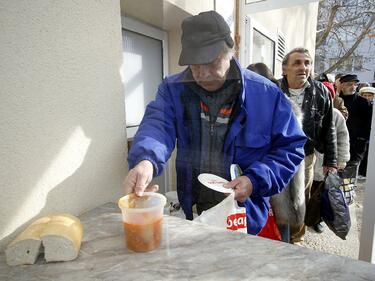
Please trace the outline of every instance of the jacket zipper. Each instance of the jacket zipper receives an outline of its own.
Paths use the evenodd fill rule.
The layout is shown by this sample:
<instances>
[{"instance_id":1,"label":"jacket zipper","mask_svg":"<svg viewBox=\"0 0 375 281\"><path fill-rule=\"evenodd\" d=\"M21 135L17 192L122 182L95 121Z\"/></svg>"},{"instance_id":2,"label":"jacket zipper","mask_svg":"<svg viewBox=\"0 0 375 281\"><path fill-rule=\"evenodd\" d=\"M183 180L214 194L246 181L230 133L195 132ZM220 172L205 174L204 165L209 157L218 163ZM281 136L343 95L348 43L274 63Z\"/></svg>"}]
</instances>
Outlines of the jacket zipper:
<instances>
[{"instance_id":1,"label":"jacket zipper","mask_svg":"<svg viewBox=\"0 0 375 281\"><path fill-rule=\"evenodd\" d=\"M210 117L209 131L210 135L210 140L209 157L209 170L211 174L212 172L212 156L213 148L212 150L214 136L215 126L215 122L212 122Z\"/></svg>"}]
</instances>

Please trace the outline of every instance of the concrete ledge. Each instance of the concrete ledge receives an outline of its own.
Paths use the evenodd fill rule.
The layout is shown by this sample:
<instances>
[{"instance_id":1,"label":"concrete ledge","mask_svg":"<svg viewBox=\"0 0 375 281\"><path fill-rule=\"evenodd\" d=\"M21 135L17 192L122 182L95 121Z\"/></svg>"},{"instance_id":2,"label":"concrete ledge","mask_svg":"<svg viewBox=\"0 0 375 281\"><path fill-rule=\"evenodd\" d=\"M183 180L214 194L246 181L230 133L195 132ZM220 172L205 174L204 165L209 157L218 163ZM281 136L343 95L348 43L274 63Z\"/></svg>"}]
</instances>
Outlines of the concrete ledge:
<instances>
[{"instance_id":1,"label":"concrete ledge","mask_svg":"<svg viewBox=\"0 0 375 281\"><path fill-rule=\"evenodd\" d=\"M317 250L323 252L351 258L358 259L359 251L359 236L357 224L357 218L356 213L355 202L349 206L351 221L351 228L345 241L337 236L323 223L325 227L323 233L319 234L315 232L312 228L308 228L305 236L305 240L301 245L308 248Z\"/></svg>"}]
</instances>

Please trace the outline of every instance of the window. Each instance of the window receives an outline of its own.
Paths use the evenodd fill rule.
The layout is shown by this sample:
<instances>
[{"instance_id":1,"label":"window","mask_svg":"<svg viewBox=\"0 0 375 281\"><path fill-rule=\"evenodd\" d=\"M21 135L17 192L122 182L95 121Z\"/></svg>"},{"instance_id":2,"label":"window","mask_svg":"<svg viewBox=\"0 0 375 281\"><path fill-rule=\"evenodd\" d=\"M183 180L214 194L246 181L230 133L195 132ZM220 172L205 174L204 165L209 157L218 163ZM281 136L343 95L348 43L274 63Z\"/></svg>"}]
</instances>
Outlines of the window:
<instances>
[{"instance_id":1,"label":"window","mask_svg":"<svg viewBox=\"0 0 375 281\"><path fill-rule=\"evenodd\" d=\"M253 34L253 40L252 61L254 63L258 62L262 62L265 63L274 73L274 63L275 57L274 59L275 47L275 42L270 39L260 32L258 30L254 29Z\"/></svg>"},{"instance_id":2,"label":"window","mask_svg":"<svg viewBox=\"0 0 375 281\"><path fill-rule=\"evenodd\" d=\"M167 47L167 37L166 32L135 20L127 17L122 17L123 60L121 68L121 76L124 88L126 123L126 129L128 141L128 148L130 148L135 134L143 117L147 105L150 101L154 100L157 89L164 76L168 74ZM164 193L170 190L170 166L169 160L163 172L160 176L153 179L152 184L158 184L160 188L159 192Z\"/></svg>"},{"instance_id":3,"label":"window","mask_svg":"<svg viewBox=\"0 0 375 281\"><path fill-rule=\"evenodd\" d=\"M276 42L277 36L271 33L266 29L259 24L254 20L247 17L246 20L246 28L245 37L246 43L245 67L250 64L255 63L261 62L267 65L271 71L275 74Z\"/></svg>"},{"instance_id":4,"label":"window","mask_svg":"<svg viewBox=\"0 0 375 281\"><path fill-rule=\"evenodd\" d=\"M152 38L124 29L122 32L123 38L123 59L122 74L124 85L125 103L126 123L128 138L133 136L141 121L147 104L154 99L156 90L163 77L162 66L162 41Z\"/></svg>"},{"instance_id":5,"label":"window","mask_svg":"<svg viewBox=\"0 0 375 281\"><path fill-rule=\"evenodd\" d=\"M129 140L134 136L143 117L147 104L155 98L155 94L159 84L167 73L166 64L166 35L163 31L126 17L122 17L123 57L123 63L121 67L121 74L124 87L125 103L126 125L127 136Z\"/></svg>"}]
</instances>

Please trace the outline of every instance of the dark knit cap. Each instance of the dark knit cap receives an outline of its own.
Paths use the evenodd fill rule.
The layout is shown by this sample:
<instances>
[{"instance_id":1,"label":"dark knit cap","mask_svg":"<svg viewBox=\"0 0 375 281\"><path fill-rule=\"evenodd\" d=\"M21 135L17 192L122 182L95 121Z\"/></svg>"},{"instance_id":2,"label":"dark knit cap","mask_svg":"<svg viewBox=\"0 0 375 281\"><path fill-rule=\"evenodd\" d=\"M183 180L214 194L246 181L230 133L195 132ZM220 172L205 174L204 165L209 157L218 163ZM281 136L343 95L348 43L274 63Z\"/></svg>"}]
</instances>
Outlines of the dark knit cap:
<instances>
[{"instance_id":1,"label":"dark knit cap","mask_svg":"<svg viewBox=\"0 0 375 281\"><path fill-rule=\"evenodd\" d=\"M234 44L233 40L230 35L230 28L222 16L214 11L209 11L207 12L203 12L195 16L189 17L184 20L182 24L182 38L181 36L182 49L179 60L179 65L208 64L215 60L223 49L226 43L228 47L232 48Z\"/></svg>"},{"instance_id":2,"label":"dark knit cap","mask_svg":"<svg viewBox=\"0 0 375 281\"><path fill-rule=\"evenodd\" d=\"M341 82L339 83L349 82L356 81L354 82L359 82L358 76L354 74L348 74L343 76L342 76L339 81Z\"/></svg>"}]
</instances>

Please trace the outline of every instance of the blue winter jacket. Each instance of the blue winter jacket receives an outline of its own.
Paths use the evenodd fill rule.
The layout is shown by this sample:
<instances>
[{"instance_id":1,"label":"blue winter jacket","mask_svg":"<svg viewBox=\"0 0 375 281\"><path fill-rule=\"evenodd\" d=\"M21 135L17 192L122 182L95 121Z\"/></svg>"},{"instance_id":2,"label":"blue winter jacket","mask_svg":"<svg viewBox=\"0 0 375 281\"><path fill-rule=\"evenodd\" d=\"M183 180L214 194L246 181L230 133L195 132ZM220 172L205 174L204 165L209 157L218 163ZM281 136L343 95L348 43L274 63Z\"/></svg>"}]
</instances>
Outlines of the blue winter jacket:
<instances>
[{"instance_id":1,"label":"blue winter jacket","mask_svg":"<svg viewBox=\"0 0 375 281\"><path fill-rule=\"evenodd\" d=\"M247 226L249 234L258 234L266 222L268 216L269 202L269 196L281 192L293 176L304 156L304 146L306 138L292 111L289 101L274 83L255 73L241 68L242 89L239 97L241 106L239 112L229 127L224 144L225 159L223 159L225 170L228 171L227 179L229 179L230 165L234 163L240 166L244 175L248 177L253 185L253 191L250 197L240 206L246 206L247 216ZM177 176L177 191L179 200L187 219L193 219L192 207L195 203L192 197L192 160L194 153L191 148L193 139L191 123L194 127L194 121L187 122L186 108L189 104L189 90L183 80L187 73L186 70L178 74L167 77L159 86L155 100L148 105L128 156L129 168L133 168L138 163L143 160L148 160L152 162L154 169L154 176L160 175L176 144L177 148L176 168Z\"/></svg>"}]
</instances>

